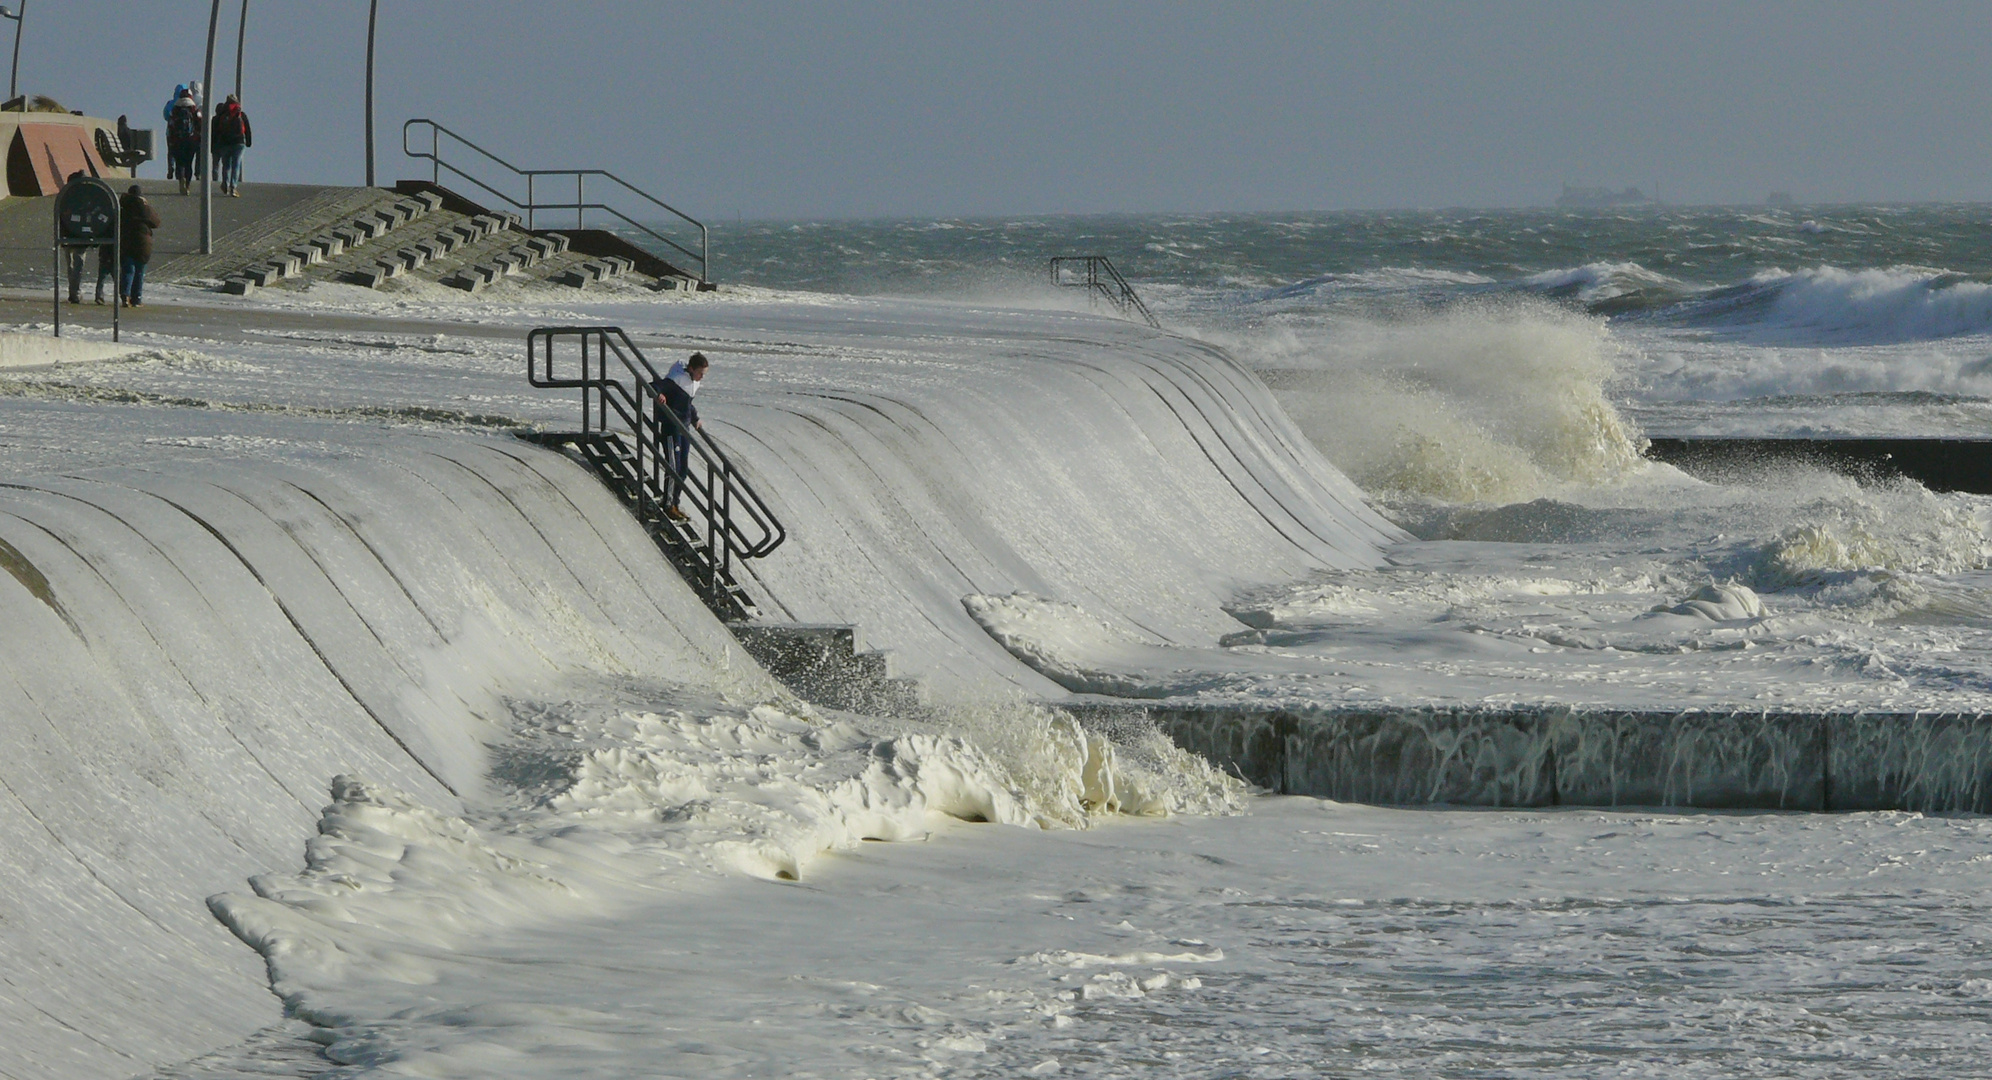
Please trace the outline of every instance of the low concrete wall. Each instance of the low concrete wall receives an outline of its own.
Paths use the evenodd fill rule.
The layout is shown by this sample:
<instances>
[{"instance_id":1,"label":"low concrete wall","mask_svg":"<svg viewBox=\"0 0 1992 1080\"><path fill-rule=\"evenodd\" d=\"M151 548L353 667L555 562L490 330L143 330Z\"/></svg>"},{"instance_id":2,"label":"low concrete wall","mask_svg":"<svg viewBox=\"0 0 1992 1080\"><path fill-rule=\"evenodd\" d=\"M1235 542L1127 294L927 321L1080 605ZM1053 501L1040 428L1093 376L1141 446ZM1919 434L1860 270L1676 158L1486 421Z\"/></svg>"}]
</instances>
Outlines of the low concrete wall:
<instances>
[{"instance_id":1,"label":"low concrete wall","mask_svg":"<svg viewBox=\"0 0 1992 1080\"><path fill-rule=\"evenodd\" d=\"M1992 813L1992 717L1978 714L1607 711L1560 707L1379 709L1147 708L1092 703L1077 708L1083 712L1146 712L1180 745L1266 789L1353 802L1517 807L1563 805L1808 810L1882 810Z\"/></svg>"}]
</instances>

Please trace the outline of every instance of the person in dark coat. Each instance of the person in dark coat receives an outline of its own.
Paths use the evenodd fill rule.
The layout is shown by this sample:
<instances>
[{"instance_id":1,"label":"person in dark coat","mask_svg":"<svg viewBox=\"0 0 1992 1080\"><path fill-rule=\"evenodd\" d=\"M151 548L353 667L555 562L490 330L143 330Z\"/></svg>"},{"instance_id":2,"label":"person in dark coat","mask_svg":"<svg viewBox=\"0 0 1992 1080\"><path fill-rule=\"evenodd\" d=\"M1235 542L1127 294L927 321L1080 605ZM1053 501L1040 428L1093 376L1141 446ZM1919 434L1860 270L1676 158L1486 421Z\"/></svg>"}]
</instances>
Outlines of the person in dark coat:
<instances>
[{"instance_id":1,"label":"person in dark coat","mask_svg":"<svg viewBox=\"0 0 1992 1080\"><path fill-rule=\"evenodd\" d=\"M121 201L122 290L127 302L132 307L141 306L145 269L153 254L153 230L161 226L162 222L157 210L144 198L140 185L133 184Z\"/></svg>"},{"instance_id":2,"label":"person in dark coat","mask_svg":"<svg viewBox=\"0 0 1992 1080\"><path fill-rule=\"evenodd\" d=\"M186 195L195 176L195 162L199 152L201 113L191 92L183 92L177 97L167 116L167 138L169 158L169 179L178 179L181 194Z\"/></svg>"},{"instance_id":3,"label":"person in dark coat","mask_svg":"<svg viewBox=\"0 0 1992 1080\"><path fill-rule=\"evenodd\" d=\"M236 95L230 94L212 121L212 149L217 163L218 175L224 195L239 197L242 152L253 143L250 123Z\"/></svg>"},{"instance_id":4,"label":"person in dark coat","mask_svg":"<svg viewBox=\"0 0 1992 1080\"><path fill-rule=\"evenodd\" d=\"M709 360L701 353L694 353L685 362L673 364L665 376L655 381L652 387L661 411L668 411L679 423L674 425L660 416L659 427L666 439L666 462L670 470L666 514L675 519L684 520L686 516L678 506L688 468L689 432L703 429L693 400L709 367Z\"/></svg>"}]
</instances>

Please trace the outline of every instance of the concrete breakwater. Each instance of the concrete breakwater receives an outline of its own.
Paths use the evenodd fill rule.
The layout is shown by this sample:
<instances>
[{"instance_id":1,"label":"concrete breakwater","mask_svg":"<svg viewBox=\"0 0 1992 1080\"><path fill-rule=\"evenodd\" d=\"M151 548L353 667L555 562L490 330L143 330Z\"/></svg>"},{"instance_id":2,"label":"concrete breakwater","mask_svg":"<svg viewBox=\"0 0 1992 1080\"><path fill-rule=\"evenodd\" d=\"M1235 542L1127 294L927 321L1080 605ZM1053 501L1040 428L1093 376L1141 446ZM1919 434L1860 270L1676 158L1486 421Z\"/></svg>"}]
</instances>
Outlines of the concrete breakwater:
<instances>
[{"instance_id":1,"label":"concrete breakwater","mask_svg":"<svg viewBox=\"0 0 1992 1080\"><path fill-rule=\"evenodd\" d=\"M1736 711L1665 711L1574 709L1562 706L1378 708L1134 707L1093 702L1076 710L1097 715L1144 711L1179 745L1270 791L1370 804L1517 807L1568 805L1824 811L1889 810L1992 813L1992 718L1982 714Z\"/></svg>"}]
</instances>

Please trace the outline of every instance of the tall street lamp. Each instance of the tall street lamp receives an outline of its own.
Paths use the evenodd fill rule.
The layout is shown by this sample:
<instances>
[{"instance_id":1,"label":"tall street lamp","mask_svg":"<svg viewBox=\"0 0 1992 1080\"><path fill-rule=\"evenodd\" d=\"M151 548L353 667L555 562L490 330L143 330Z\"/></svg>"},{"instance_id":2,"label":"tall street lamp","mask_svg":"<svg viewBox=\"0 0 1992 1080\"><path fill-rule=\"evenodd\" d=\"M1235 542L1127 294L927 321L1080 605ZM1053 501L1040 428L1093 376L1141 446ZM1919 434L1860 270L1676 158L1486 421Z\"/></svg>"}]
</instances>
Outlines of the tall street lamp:
<instances>
[{"instance_id":1,"label":"tall street lamp","mask_svg":"<svg viewBox=\"0 0 1992 1080\"><path fill-rule=\"evenodd\" d=\"M201 183L200 237L202 254L213 254L212 192L211 187L213 158L211 144L213 114L213 65L220 4L220 0L212 1L202 87L207 99L199 103L201 118L199 129L199 164Z\"/></svg>"},{"instance_id":2,"label":"tall street lamp","mask_svg":"<svg viewBox=\"0 0 1992 1080\"><path fill-rule=\"evenodd\" d=\"M249 0L242 0L241 10L238 25L238 36L234 88L235 95L239 101L242 96L243 72L243 55L246 38L246 17L249 4Z\"/></svg>"},{"instance_id":3,"label":"tall street lamp","mask_svg":"<svg viewBox=\"0 0 1992 1080\"><path fill-rule=\"evenodd\" d=\"M365 158L365 182L368 187L375 186L374 85L375 55L375 33L377 22L378 0L371 0L369 17L365 77L365 137L366 141Z\"/></svg>"},{"instance_id":4,"label":"tall street lamp","mask_svg":"<svg viewBox=\"0 0 1992 1080\"><path fill-rule=\"evenodd\" d=\"M0 6L0 16L16 22L16 39L14 45L12 67L10 79L9 101L18 96L18 69L22 24L27 0L21 0L18 10Z\"/></svg>"}]
</instances>

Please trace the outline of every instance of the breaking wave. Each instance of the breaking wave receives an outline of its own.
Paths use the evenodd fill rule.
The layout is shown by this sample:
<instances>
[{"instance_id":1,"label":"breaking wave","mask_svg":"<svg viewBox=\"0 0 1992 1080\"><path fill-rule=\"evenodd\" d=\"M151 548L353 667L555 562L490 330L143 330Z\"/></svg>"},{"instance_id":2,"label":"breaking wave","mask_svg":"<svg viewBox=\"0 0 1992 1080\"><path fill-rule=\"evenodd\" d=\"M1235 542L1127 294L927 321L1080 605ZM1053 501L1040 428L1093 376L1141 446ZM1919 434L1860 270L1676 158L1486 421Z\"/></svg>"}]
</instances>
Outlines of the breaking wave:
<instances>
[{"instance_id":1,"label":"breaking wave","mask_svg":"<svg viewBox=\"0 0 1992 1080\"><path fill-rule=\"evenodd\" d=\"M1716 291L1682 308L1678 318L1692 325L1729 329L1763 341L1827 344L1881 344L1946 338L1992 331L1992 284L1961 274L1931 268L1907 266L1853 270L1824 266L1796 271L1765 270L1742 284Z\"/></svg>"},{"instance_id":2,"label":"breaking wave","mask_svg":"<svg viewBox=\"0 0 1992 1080\"><path fill-rule=\"evenodd\" d=\"M1463 502L1517 502L1569 487L1614 481L1638 466L1645 440L1606 395L1617 374L1619 346L1602 320L1535 301L1495 305L1463 305L1429 318L1400 322L1340 323L1319 331L1284 328L1236 346L1273 387L1292 417L1333 462L1367 491Z\"/></svg>"}]
</instances>

